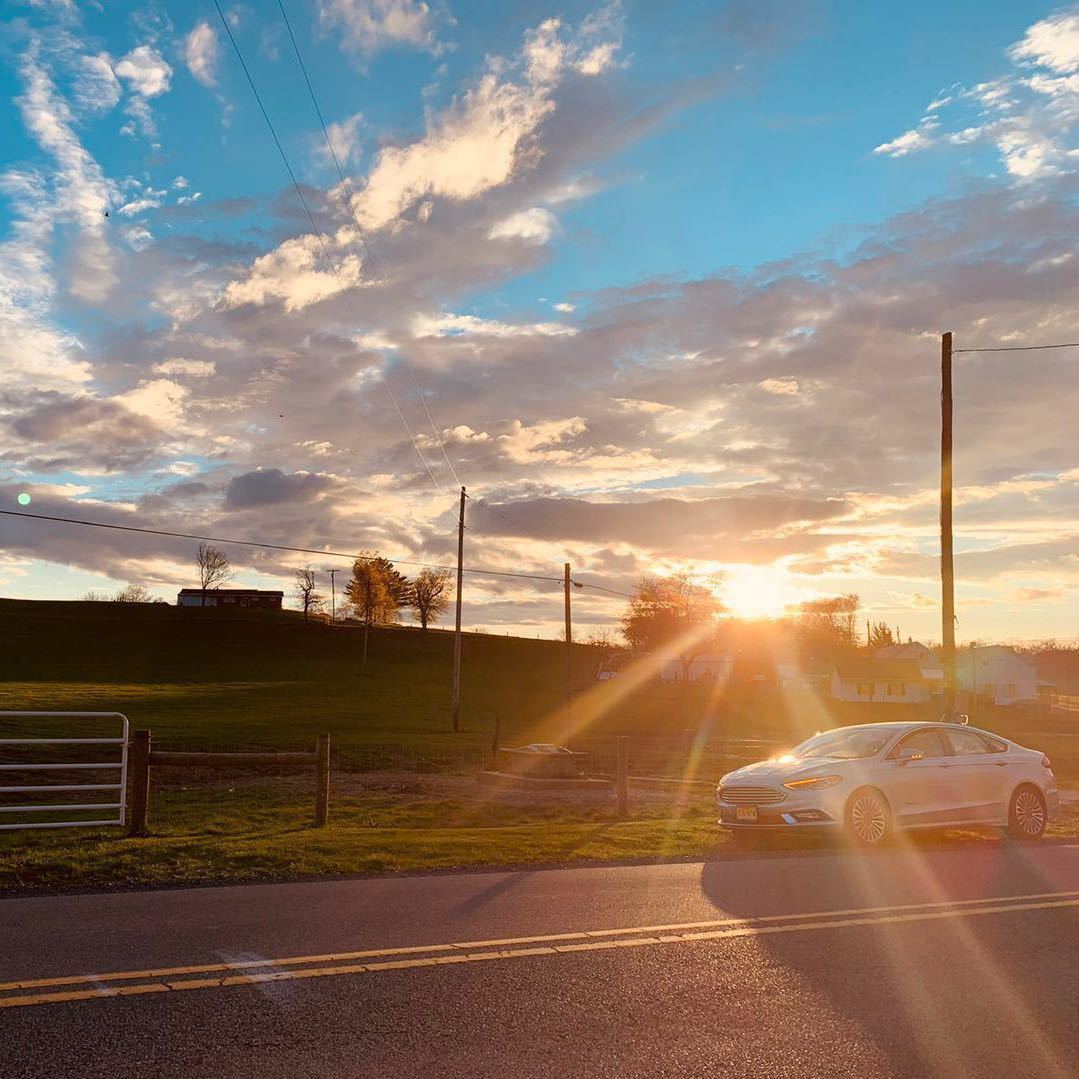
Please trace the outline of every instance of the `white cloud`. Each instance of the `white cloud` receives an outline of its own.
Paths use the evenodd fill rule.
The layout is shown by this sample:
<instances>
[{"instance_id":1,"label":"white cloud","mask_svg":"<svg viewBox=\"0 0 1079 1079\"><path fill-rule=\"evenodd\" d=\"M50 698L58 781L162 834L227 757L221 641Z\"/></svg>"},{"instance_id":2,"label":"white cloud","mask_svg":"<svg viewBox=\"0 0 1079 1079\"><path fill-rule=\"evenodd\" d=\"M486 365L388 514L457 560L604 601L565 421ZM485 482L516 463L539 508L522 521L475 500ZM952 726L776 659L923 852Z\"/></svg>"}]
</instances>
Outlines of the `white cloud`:
<instances>
[{"instance_id":1,"label":"white cloud","mask_svg":"<svg viewBox=\"0 0 1079 1079\"><path fill-rule=\"evenodd\" d=\"M495 224L488 234L490 239L521 239L529 243L544 244L549 241L557 226L557 221L551 212L542 208L534 207L514 214Z\"/></svg>"},{"instance_id":2,"label":"white cloud","mask_svg":"<svg viewBox=\"0 0 1079 1079\"><path fill-rule=\"evenodd\" d=\"M209 377L216 373L216 364L211 361L176 358L172 358L153 365L152 371L156 374L169 376Z\"/></svg>"},{"instance_id":3,"label":"white cloud","mask_svg":"<svg viewBox=\"0 0 1079 1079\"><path fill-rule=\"evenodd\" d=\"M924 149L932 143L924 128L916 128L908 131L894 139L876 146L873 152L877 154L884 154L895 157L901 157L914 151Z\"/></svg>"},{"instance_id":4,"label":"white cloud","mask_svg":"<svg viewBox=\"0 0 1079 1079\"><path fill-rule=\"evenodd\" d=\"M361 262L354 254L335 259L338 276L326 265L319 238L314 235L305 235L285 241L274 250L256 259L246 280L230 282L225 289L222 301L227 308L247 304L263 305L275 299L283 302L286 311L297 311L312 304L326 299L360 282Z\"/></svg>"},{"instance_id":5,"label":"white cloud","mask_svg":"<svg viewBox=\"0 0 1079 1079\"><path fill-rule=\"evenodd\" d=\"M173 180L173 187L179 190L186 189L189 185L189 181L184 176L180 175Z\"/></svg>"},{"instance_id":6,"label":"white cloud","mask_svg":"<svg viewBox=\"0 0 1079 1079\"><path fill-rule=\"evenodd\" d=\"M126 216L133 216L147 210L156 208L161 205L160 197L162 193L148 190L144 196L133 200L121 206L118 212Z\"/></svg>"},{"instance_id":7,"label":"white cloud","mask_svg":"<svg viewBox=\"0 0 1079 1079\"><path fill-rule=\"evenodd\" d=\"M1027 31L1023 39L1011 47L1009 54L1014 61L1029 61L1061 73L1070 73L1079 70L1079 13L1060 13L1032 25Z\"/></svg>"},{"instance_id":8,"label":"white cloud","mask_svg":"<svg viewBox=\"0 0 1079 1079\"><path fill-rule=\"evenodd\" d=\"M800 392L799 382L795 379L790 377L767 378L757 384L761 389L770 394L782 396L797 396Z\"/></svg>"},{"instance_id":9,"label":"white cloud","mask_svg":"<svg viewBox=\"0 0 1079 1079\"><path fill-rule=\"evenodd\" d=\"M331 122L327 127L329 136L339 163L344 167L350 160L358 158L361 145L360 132L363 125L363 114L358 112L342 121ZM317 136L316 151L324 160L326 164L332 163L332 157L321 133Z\"/></svg>"},{"instance_id":10,"label":"white cloud","mask_svg":"<svg viewBox=\"0 0 1079 1079\"><path fill-rule=\"evenodd\" d=\"M199 82L208 87L216 85L216 69L220 53L219 42L215 31L206 20L199 21L185 39L184 48L185 61L193 77Z\"/></svg>"},{"instance_id":11,"label":"white cloud","mask_svg":"<svg viewBox=\"0 0 1079 1079\"><path fill-rule=\"evenodd\" d=\"M394 221L414 205L435 196L457 201L473 199L503 184L536 164L542 155L536 141L540 125L556 109L552 94L568 69L578 64L582 50L580 37L563 40L561 21L551 18L527 34L520 57L513 62L491 60L488 71L454 106L429 118L426 135L409 145L386 148L380 153L357 200L359 211L367 227L380 228ZM514 70L523 77L512 78Z\"/></svg>"},{"instance_id":12,"label":"white cloud","mask_svg":"<svg viewBox=\"0 0 1079 1079\"><path fill-rule=\"evenodd\" d=\"M319 17L323 25L341 33L341 47L366 57L388 46L403 45L424 49L436 49L435 31L439 18L430 5L416 0L318 0Z\"/></svg>"},{"instance_id":13,"label":"white cloud","mask_svg":"<svg viewBox=\"0 0 1079 1079\"><path fill-rule=\"evenodd\" d=\"M144 98L154 98L169 91L172 72L172 68L154 47L149 45L141 45L129 52L116 66L115 73L128 82L133 92Z\"/></svg>"},{"instance_id":14,"label":"white cloud","mask_svg":"<svg viewBox=\"0 0 1079 1079\"><path fill-rule=\"evenodd\" d=\"M151 245L153 241L153 235L149 230L141 226L137 226L125 230L124 236L129 245L136 251L142 251Z\"/></svg>"},{"instance_id":15,"label":"white cloud","mask_svg":"<svg viewBox=\"0 0 1079 1079\"><path fill-rule=\"evenodd\" d=\"M117 104L121 95L121 88L112 67L111 60L107 53L103 52L95 55L87 55L80 58L80 73L75 88L76 99L79 106L84 112L99 113L107 112Z\"/></svg>"},{"instance_id":16,"label":"white cloud","mask_svg":"<svg viewBox=\"0 0 1079 1079\"><path fill-rule=\"evenodd\" d=\"M189 394L188 388L168 379L154 379L139 383L135 388L124 393L114 395L112 400L124 406L130 411L151 420L157 425L167 429L176 427L182 422L184 414L183 405Z\"/></svg>"},{"instance_id":17,"label":"white cloud","mask_svg":"<svg viewBox=\"0 0 1079 1079\"><path fill-rule=\"evenodd\" d=\"M575 304L566 302L553 303L553 309L563 313L571 313L575 311Z\"/></svg>"},{"instance_id":18,"label":"white cloud","mask_svg":"<svg viewBox=\"0 0 1079 1079\"><path fill-rule=\"evenodd\" d=\"M543 323L511 324L495 320L483 319L476 316L445 313L433 316L425 315L418 316L413 320L412 329L415 337L482 336L506 338L538 336L573 336L578 332L575 328L559 323Z\"/></svg>"}]
</instances>

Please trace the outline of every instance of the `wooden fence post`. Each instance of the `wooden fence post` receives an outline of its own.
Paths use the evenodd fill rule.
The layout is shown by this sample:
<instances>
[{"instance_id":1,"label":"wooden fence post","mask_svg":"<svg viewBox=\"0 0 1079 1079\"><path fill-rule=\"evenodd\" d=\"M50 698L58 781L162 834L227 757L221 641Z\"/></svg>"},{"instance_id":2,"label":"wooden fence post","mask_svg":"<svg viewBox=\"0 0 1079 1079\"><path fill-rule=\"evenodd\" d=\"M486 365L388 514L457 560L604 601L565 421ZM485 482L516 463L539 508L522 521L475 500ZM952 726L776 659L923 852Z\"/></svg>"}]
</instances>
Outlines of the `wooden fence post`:
<instances>
[{"instance_id":1,"label":"wooden fence post","mask_svg":"<svg viewBox=\"0 0 1079 1079\"><path fill-rule=\"evenodd\" d=\"M129 770L131 777L131 798L129 836L144 837L148 835L148 815L150 792L150 774L151 732L147 730L135 730L131 737L129 757Z\"/></svg>"},{"instance_id":2,"label":"wooden fence post","mask_svg":"<svg viewBox=\"0 0 1079 1079\"><path fill-rule=\"evenodd\" d=\"M330 779L330 733L326 733L318 735L317 750L317 778L316 793L315 826L320 827L326 826L328 819Z\"/></svg>"},{"instance_id":3,"label":"wooden fence post","mask_svg":"<svg viewBox=\"0 0 1079 1079\"><path fill-rule=\"evenodd\" d=\"M615 782L617 806L617 814L619 818L627 818L629 814L628 807L628 780L629 766L628 737L618 735L616 743L616 761Z\"/></svg>"}]
</instances>

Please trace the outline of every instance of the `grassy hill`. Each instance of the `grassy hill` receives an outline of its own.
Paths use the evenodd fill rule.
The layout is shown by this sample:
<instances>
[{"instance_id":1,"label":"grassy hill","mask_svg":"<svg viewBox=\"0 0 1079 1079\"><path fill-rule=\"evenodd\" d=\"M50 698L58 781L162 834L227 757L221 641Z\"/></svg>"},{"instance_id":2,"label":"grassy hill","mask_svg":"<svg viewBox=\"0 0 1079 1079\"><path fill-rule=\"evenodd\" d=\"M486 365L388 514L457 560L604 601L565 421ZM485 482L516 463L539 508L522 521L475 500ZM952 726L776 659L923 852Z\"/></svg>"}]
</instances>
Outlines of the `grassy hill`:
<instances>
[{"instance_id":1,"label":"grassy hill","mask_svg":"<svg viewBox=\"0 0 1079 1079\"><path fill-rule=\"evenodd\" d=\"M469 633L463 637L462 732L451 733L452 632L397 628L372 629L366 671L361 664L363 629L303 622L298 614L172 607L167 605L0 600L0 709L117 710L127 713L134 727L149 727L157 738L173 741L306 745L321 731L330 731L337 747L381 745L477 748L489 744L496 714L500 716L504 744L541 740L588 746L588 741L609 742L613 734L680 742L683 756L693 738L759 738L789 745L816 729L872 719L936 718L897 706L842 705L807 694L795 696L755 686L716 691L707 686L662 685L656 679L623 677L602 684L593 680L602 652L586 645L573 647L574 706L569 714L565 707L565 648L560 642ZM1001 732L1017 736L1011 721Z\"/></svg>"}]
</instances>

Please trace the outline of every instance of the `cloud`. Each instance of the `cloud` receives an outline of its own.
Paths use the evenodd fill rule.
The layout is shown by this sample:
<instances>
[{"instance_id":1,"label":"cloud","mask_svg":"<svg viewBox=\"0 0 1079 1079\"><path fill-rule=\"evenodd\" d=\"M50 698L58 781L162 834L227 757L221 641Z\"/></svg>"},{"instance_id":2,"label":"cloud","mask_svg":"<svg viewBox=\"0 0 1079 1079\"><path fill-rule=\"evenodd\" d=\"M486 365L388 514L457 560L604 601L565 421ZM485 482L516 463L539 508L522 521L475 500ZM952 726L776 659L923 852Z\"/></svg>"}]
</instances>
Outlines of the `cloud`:
<instances>
[{"instance_id":1,"label":"cloud","mask_svg":"<svg viewBox=\"0 0 1079 1079\"><path fill-rule=\"evenodd\" d=\"M168 92L173 69L154 47L149 45L141 45L130 51L116 66L115 71L117 75L127 81L132 91L144 98L153 98Z\"/></svg>"},{"instance_id":2,"label":"cloud","mask_svg":"<svg viewBox=\"0 0 1079 1079\"><path fill-rule=\"evenodd\" d=\"M321 23L326 28L339 32L341 48L365 58L382 49L394 46L408 46L437 52L436 29L444 19L437 6L415 0L317 0L317 7Z\"/></svg>"},{"instance_id":3,"label":"cloud","mask_svg":"<svg viewBox=\"0 0 1079 1079\"><path fill-rule=\"evenodd\" d=\"M224 292L223 302L228 308L248 304L262 305L274 300L281 300L286 311L296 311L331 297L360 281L361 262L357 255L331 256L332 262L327 263L319 236L309 235L286 241L273 251L256 259L246 280L229 282Z\"/></svg>"},{"instance_id":4,"label":"cloud","mask_svg":"<svg viewBox=\"0 0 1079 1079\"><path fill-rule=\"evenodd\" d=\"M575 328L559 323L542 323L514 324L468 315L444 313L436 315L420 315L415 318L412 325L413 333L418 337L477 336L506 338L513 337L549 337L572 336L578 332Z\"/></svg>"},{"instance_id":5,"label":"cloud","mask_svg":"<svg viewBox=\"0 0 1079 1079\"><path fill-rule=\"evenodd\" d=\"M358 158L362 143L360 135L364 122L362 113L358 112L343 120L330 123L327 128L330 140L339 163L343 168ZM328 166L332 163L332 156L321 133L316 138L316 152Z\"/></svg>"},{"instance_id":6,"label":"cloud","mask_svg":"<svg viewBox=\"0 0 1079 1079\"><path fill-rule=\"evenodd\" d=\"M770 394L780 396L797 396L800 392L799 382L795 379L790 377L783 377L779 378L771 378L763 380L758 384L761 389Z\"/></svg>"},{"instance_id":7,"label":"cloud","mask_svg":"<svg viewBox=\"0 0 1079 1079\"><path fill-rule=\"evenodd\" d=\"M1013 60L1031 62L1036 65L1047 67L1058 73L1072 73L1079 70L1079 13L1060 13L1032 25L1027 31L1023 39L1010 48L1009 54Z\"/></svg>"},{"instance_id":8,"label":"cloud","mask_svg":"<svg viewBox=\"0 0 1079 1079\"><path fill-rule=\"evenodd\" d=\"M380 229L426 198L441 198L457 201L473 199L508 182L513 176L535 165L542 154L535 138L542 123L555 110L554 91L570 71L580 69L581 51L589 35L564 36L561 21L550 18L528 34L516 64L517 78L505 74L514 70L503 62L490 64L491 69L450 108L431 117L424 137L407 145L382 149L356 201L365 226Z\"/></svg>"},{"instance_id":9,"label":"cloud","mask_svg":"<svg viewBox=\"0 0 1079 1079\"><path fill-rule=\"evenodd\" d=\"M488 234L490 239L519 239L529 243L544 245L550 240L557 226L557 221L551 212L542 208L534 207L527 210L519 212L494 224Z\"/></svg>"},{"instance_id":10,"label":"cloud","mask_svg":"<svg viewBox=\"0 0 1079 1079\"><path fill-rule=\"evenodd\" d=\"M308 502L334 487L334 479L321 474L303 472L287 474L276 468L258 470L234 477L228 484L225 495L225 508L231 510L246 509L289 502Z\"/></svg>"},{"instance_id":11,"label":"cloud","mask_svg":"<svg viewBox=\"0 0 1079 1079\"><path fill-rule=\"evenodd\" d=\"M118 103L122 91L113 69L110 56L105 51L94 55L85 55L80 58L80 75L75 88L76 100L81 110L88 113L106 113Z\"/></svg>"},{"instance_id":12,"label":"cloud","mask_svg":"<svg viewBox=\"0 0 1079 1079\"><path fill-rule=\"evenodd\" d=\"M216 86L216 69L220 55L220 46L215 30L203 19L189 32L184 41L184 55L185 61L193 77L205 86L210 87Z\"/></svg>"},{"instance_id":13,"label":"cloud","mask_svg":"<svg viewBox=\"0 0 1079 1079\"><path fill-rule=\"evenodd\" d=\"M1019 182L1030 182L1069 170L1079 132L1079 13L1060 13L1030 25L1022 39L1007 50L1014 67L1000 75L971 86L954 85L942 91L930 102L917 126L875 148L874 153L898 158L932 148L961 147L979 144L994 146L1009 175Z\"/></svg>"},{"instance_id":14,"label":"cloud","mask_svg":"<svg viewBox=\"0 0 1079 1079\"><path fill-rule=\"evenodd\" d=\"M155 374L167 376L184 376L198 378L210 377L215 373L216 365L213 361L176 358L172 358L155 364L152 369Z\"/></svg>"}]
</instances>

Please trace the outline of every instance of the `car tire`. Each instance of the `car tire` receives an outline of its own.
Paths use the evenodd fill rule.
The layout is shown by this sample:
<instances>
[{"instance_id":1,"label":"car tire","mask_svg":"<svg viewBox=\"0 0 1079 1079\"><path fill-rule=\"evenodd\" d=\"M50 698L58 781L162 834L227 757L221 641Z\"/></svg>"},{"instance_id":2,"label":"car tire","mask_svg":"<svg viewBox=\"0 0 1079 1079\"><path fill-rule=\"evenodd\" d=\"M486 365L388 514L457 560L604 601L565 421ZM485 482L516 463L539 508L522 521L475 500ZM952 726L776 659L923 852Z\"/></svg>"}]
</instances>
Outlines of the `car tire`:
<instances>
[{"instance_id":1,"label":"car tire","mask_svg":"<svg viewBox=\"0 0 1079 1079\"><path fill-rule=\"evenodd\" d=\"M1048 819L1048 811L1044 796L1038 788L1032 785L1025 785L1018 788L1013 794L1009 805L1008 824L1007 832L1010 837L1018 841L1031 842L1039 840L1044 834Z\"/></svg>"},{"instance_id":2,"label":"car tire","mask_svg":"<svg viewBox=\"0 0 1079 1079\"><path fill-rule=\"evenodd\" d=\"M855 791L848 800L845 811L844 820L846 835L855 845L865 848L873 848L882 846L892 833L892 822L890 808L885 797L877 788L865 787Z\"/></svg>"}]
</instances>

